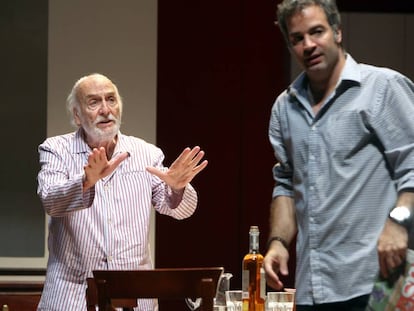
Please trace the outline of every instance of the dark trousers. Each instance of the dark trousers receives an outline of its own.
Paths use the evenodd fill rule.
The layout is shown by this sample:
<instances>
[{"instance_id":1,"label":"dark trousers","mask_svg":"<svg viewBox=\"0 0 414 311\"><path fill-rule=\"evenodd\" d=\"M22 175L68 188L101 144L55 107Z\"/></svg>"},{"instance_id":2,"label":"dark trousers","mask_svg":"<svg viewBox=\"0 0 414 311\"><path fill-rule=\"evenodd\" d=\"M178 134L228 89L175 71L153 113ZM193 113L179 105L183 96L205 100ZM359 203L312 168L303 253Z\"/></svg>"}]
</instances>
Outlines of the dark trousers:
<instances>
[{"instance_id":1,"label":"dark trousers","mask_svg":"<svg viewBox=\"0 0 414 311\"><path fill-rule=\"evenodd\" d=\"M331 303L322 304L310 306L306 305L297 305L296 308L297 311L365 311L369 300L369 295L365 295L363 296L357 297L350 300L346 301Z\"/></svg>"}]
</instances>

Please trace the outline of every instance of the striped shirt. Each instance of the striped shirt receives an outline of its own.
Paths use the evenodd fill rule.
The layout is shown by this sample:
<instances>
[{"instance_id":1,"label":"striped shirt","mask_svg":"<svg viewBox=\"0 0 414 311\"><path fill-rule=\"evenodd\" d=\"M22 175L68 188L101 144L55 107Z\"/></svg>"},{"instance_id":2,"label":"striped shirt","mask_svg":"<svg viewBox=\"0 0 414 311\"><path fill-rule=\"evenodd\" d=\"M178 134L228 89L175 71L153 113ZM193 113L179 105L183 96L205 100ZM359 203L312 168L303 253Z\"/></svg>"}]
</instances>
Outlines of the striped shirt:
<instances>
[{"instance_id":1,"label":"striped shirt","mask_svg":"<svg viewBox=\"0 0 414 311\"><path fill-rule=\"evenodd\" d=\"M49 254L45 284L38 309L43 311L86 310L86 278L92 276L92 270L99 269L124 270L133 269L153 269L149 248L150 215L153 207L158 212L180 220L192 215L197 206L197 195L191 185L187 185L180 202L168 186L157 177L147 172L145 167L152 166L164 169L163 165L164 155L159 148L140 139L119 133L114 156L121 152L129 152L130 156L110 175L100 180L90 189L84 193L82 187L85 165L91 150L82 138L80 130L74 133L48 138L39 147L41 169L38 175L38 194L45 210L50 217L48 242ZM141 299L138 311L153 311L156 307L157 301L149 299Z\"/></svg>"},{"instance_id":2,"label":"striped shirt","mask_svg":"<svg viewBox=\"0 0 414 311\"><path fill-rule=\"evenodd\" d=\"M308 305L348 300L354 297L370 293L379 268L376 245L389 212L395 205L398 191L414 187L414 85L408 78L392 70L358 63L348 54L346 63L334 92L326 100L318 113L314 115L307 93L307 77L302 73L277 99L272 108L269 129L269 137L278 163L273 168L275 183L273 197L282 195L294 197L298 227L296 276L297 304Z\"/></svg>"}]
</instances>

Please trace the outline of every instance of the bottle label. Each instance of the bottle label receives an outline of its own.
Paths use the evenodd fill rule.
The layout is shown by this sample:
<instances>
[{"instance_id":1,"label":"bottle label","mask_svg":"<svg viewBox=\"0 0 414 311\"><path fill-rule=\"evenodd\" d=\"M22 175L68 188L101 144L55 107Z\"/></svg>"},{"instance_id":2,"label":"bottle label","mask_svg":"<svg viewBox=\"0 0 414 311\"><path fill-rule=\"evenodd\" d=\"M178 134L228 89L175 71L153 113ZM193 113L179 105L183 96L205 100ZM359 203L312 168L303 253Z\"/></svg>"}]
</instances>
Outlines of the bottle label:
<instances>
[{"instance_id":1,"label":"bottle label","mask_svg":"<svg viewBox=\"0 0 414 311\"><path fill-rule=\"evenodd\" d=\"M242 270L242 299L249 299L249 270Z\"/></svg>"}]
</instances>

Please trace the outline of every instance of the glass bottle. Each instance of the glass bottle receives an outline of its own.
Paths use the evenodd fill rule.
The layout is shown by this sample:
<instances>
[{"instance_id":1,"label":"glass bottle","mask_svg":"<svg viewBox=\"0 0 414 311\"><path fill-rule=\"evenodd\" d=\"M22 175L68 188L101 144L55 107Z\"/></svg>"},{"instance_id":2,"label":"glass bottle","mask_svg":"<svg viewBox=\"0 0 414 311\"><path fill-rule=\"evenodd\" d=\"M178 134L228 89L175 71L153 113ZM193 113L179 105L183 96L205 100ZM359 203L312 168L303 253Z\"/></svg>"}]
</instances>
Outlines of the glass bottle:
<instances>
[{"instance_id":1,"label":"glass bottle","mask_svg":"<svg viewBox=\"0 0 414 311\"><path fill-rule=\"evenodd\" d=\"M259 247L259 230L258 226L251 226L249 232L249 253L244 256L242 264L242 279L243 301L243 311L265 311L265 297L266 287L263 265L263 255L260 254Z\"/></svg>"}]
</instances>

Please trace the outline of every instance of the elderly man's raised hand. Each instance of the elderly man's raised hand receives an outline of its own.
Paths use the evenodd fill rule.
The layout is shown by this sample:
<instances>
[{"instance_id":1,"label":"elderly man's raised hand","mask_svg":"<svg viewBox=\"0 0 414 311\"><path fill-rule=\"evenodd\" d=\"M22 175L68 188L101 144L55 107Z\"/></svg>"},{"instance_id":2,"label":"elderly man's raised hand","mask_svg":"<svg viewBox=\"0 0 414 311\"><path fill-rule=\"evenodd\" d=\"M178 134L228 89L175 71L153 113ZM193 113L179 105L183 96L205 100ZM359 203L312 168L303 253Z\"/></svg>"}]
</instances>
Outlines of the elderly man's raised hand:
<instances>
[{"instance_id":1,"label":"elderly man's raised hand","mask_svg":"<svg viewBox=\"0 0 414 311\"><path fill-rule=\"evenodd\" d=\"M187 184L191 182L194 177L207 166L208 162L209 161L205 160L200 163L205 154L198 145L191 149L189 147L185 148L179 156L166 171L163 171L154 167L147 167L147 171L155 175L161 179L170 186L173 190L178 191L184 189Z\"/></svg>"},{"instance_id":2,"label":"elderly man's raised hand","mask_svg":"<svg viewBox=\"0 0 414 311\"><path fill-rule=\"evenodd\" d=\"M123 161L130 155L126 152L124 152L119 154L108 161L105 148L101 147L99 148L94 148L92 152L88 158L88 164L84 166L85 176L83 186L85 191L95 185L98 180L107 176L111 174L119 165Z\"/></svg>"}]
</instances>

